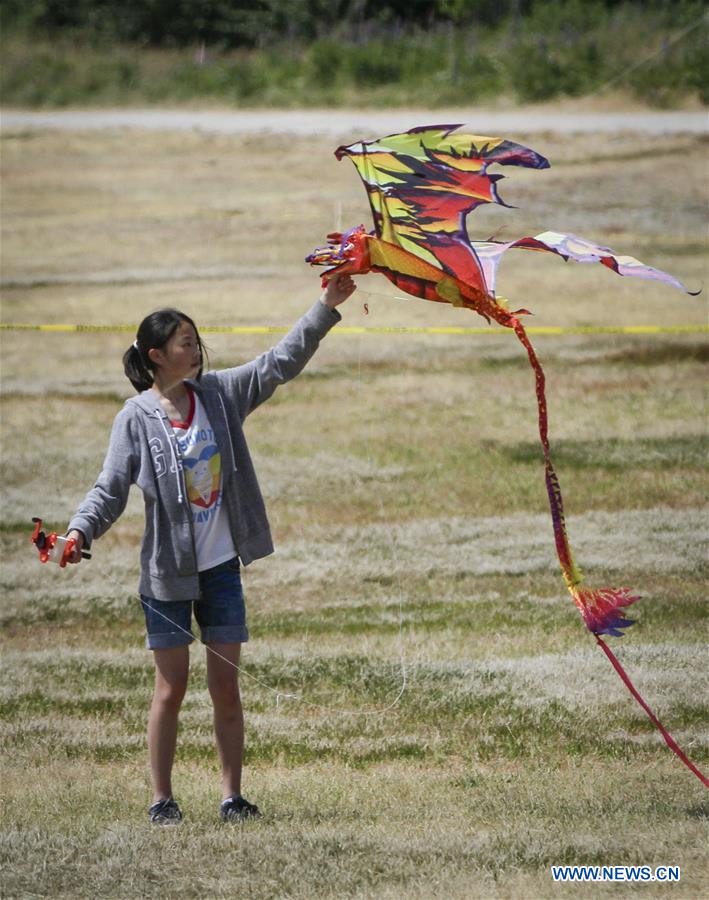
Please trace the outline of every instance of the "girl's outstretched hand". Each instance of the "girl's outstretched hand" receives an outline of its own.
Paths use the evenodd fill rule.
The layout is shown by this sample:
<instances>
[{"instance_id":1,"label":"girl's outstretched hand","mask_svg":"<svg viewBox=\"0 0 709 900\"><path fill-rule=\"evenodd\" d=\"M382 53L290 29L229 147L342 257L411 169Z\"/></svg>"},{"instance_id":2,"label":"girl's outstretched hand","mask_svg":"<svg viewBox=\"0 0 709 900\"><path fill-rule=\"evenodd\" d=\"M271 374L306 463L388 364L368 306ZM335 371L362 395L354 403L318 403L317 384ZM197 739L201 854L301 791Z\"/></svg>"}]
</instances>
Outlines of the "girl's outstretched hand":
<instances>
[{"instance_id":1,"label":"girl's outstretched hand","mask_svg":"<svg viewBox=\"0 0 709 900\"><path fill-rule=\"evenodd\" d=\"M328 282L320 298L321 301L330 308L334 308L345 301L356 290L356 286L350 275L346 274L334 275Z\"/></svg>"},{"instance_id":2,"label":"girl's outstretched hand","mask_svg":"<svg viewBox=\"0 0 709 900\"><path fill-rule=\"evenodd\" d=\"M80 532L76 530L72 530L65 536L70 539L73 538L76 542L68 559L69 564L76 564L81 562L82 557L81 552L84 545L84 535Z\"/></svg>"}]
</instances>

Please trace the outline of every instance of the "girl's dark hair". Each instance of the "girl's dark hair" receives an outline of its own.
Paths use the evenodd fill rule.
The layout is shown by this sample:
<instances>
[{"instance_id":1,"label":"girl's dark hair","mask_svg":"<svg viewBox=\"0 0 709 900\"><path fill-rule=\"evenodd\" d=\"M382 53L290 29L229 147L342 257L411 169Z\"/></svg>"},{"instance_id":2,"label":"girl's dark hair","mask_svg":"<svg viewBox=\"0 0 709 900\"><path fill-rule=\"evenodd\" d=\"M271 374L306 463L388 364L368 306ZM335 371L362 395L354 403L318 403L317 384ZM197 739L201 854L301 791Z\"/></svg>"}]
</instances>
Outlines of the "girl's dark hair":
<instances>
[{"instance_id":1,"label":"girl's dark hair","mask_svg":"<svg viewBox=\"0 0 709 900\"><path fill-rule=\"evenodd\" d=\"M149 350L163 348L181 324L185 322L191 325L195 331L200 352L200 367L196 378L201 378L206 351L194 321L184 313L172 308L163 308L148 315L139 326L135 343L126 351L123 357L124 372L138 393L150 388L154 381L155 365L149 357Z\"/></svg>"}]
</instances>

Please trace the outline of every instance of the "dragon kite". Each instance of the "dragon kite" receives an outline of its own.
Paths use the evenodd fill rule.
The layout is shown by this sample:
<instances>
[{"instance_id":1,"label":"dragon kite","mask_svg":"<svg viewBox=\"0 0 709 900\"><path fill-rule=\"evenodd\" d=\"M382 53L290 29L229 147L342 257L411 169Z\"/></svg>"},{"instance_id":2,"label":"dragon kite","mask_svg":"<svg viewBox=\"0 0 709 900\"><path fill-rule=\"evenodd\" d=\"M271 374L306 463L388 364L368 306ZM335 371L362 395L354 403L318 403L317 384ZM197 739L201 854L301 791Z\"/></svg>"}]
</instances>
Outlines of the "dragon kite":
<instances>
[{"instance_id":1,"label":"dragon kite","mask_svg":"<svg viewBox=\"0 0 709 900\"><path fill-rule=\"evenodd\" d=\"M663 735L665 742L708 788L709 781L686 756L631 683L629 677L601 635L619 636L634 622L623 611L638 599L629 588L587 588L574 559L567 533L559 481L550 454L544 372L520 319L528 310L509 311L506 301L495 295L495 274L502 255L513 248L549 253L578 262L598 262L621 275L655 280L687 291L675 277L575 235L548 231L509 242L469 240L465 217L483 203L506 205L498 195L497 184L503 175L487 173L492 164L540 169L549 168L549 161L534 150L505 139L480 136L459 131L460 125L421 126L402 133L337 148L336 159L351 158L366 189L375 226L369 233L362 224L345 233L328 234L328 245L317 249L305 259L313 265L327 266L323 281L343 272L353 275L378 271L409 295L469 309L513 331L525 349L534 372L545 476L557 553L564 581L585 623L636 700Z\"/></svg>"}]
</instances>

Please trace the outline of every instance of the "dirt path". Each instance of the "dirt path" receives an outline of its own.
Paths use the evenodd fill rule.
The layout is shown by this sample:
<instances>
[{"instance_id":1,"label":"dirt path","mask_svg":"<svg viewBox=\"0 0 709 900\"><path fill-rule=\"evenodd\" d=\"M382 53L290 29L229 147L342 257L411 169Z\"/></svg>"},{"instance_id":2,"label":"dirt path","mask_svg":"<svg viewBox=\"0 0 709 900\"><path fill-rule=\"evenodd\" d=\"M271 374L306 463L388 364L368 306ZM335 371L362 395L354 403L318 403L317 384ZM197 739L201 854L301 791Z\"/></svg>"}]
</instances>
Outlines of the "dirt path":
<instances>
[{"instance_id":1,"label":"dirt path","mask_svg":"<svg viewBox=\"0 0 709 900\"><path fill-rule=\"evenodd\" d=\"M207 111L140 109L105 110L71 110L38 112L4 111L0 113L0 124L3 130L40 129L82 130L132 128L156 131L182 131L195 129L210 133L243 134L267 131L303 135L318 133L347 135L355 132L376 134L404 130L416 124L432 122L469 122L478 133L510 133L552 131L564 133L605 133L633 131L651 134L674 133L704 133L708 131L709 115L701 111L637 111L619 112L524 109L503 111L467 108L436 111L426 110L359 111L343 110L263 110Z\"/></svg>"}]
</instances>

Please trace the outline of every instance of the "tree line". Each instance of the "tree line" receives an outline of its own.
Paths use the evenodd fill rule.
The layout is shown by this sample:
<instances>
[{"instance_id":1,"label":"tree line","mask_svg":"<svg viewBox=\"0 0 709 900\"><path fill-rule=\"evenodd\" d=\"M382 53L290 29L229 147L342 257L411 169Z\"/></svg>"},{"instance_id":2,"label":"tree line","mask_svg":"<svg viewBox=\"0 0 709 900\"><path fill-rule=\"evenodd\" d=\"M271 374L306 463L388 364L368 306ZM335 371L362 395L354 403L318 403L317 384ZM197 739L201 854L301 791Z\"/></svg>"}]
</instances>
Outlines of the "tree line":
<instances>
[{"instance_id":1,"label":"tree line","mask_svg":"<svg viewBox=\"0 0 709 900\"><path fill-rule=\"evenodd\" d=\"M417 30L461 28L494 29L506 24L514 30L530 20L551 20L573 28L576 22L591 20L625 6L635 6L670 23L684 21L703 6L693 0L513 0L119 0L4 0L1 12L3 30L33 32L36 36L71 35L94 40L144 44L151 47L181 47L204 44L224 49L261 48L280 40L307 43L328 36L359 43L387 35L398 37Z\"/></svg>"},{"instance_id":2,"label":"tree line","mask_svg":"<svg viewBox=\"0 0 709 900\"><path fill-rule=\"evenodd\" d=\"M704 0L424 0L72 0L4 0L0 6L3 64L0 70L3 103L21 106L189 101L198 98L245 106L348 106L366 104L439 106L506 97L521 103L600 93L610 86L658 106L670 106L683 97L695 97L709 104L709 48Z\"/></svg>"}]
</instances>

